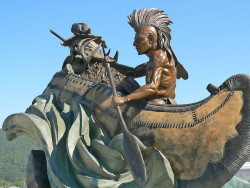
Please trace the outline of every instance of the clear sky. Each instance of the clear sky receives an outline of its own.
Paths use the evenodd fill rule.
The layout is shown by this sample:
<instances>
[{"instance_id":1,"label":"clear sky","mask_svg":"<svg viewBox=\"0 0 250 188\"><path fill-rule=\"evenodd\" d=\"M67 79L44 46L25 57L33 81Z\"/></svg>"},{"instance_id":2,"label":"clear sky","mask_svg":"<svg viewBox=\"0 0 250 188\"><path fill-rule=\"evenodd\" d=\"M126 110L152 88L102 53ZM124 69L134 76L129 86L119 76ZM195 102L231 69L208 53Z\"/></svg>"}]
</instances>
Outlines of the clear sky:
<instances>
[{"instance_id":1,"label":"clear sky","mask_svg":"<svg viewBox=\"0 0 250 188\"><path fill-rule=\"evenodd\" d=\"M174 1L164 0L131 0L121 1L109 0L103 1L99 0L93 1L77 0L73 1L63 0L43 0L39 1L29 0L0 0L0 21L1 25L0 34L1 39L0 50L0 59L1 71L0 78L1 84L0 91L0 127L7 116L11 114L25 111L35 97L41 94L51 79L55 72L60 71L63 61L69 53L69 49L60 45L60 41L48 31L52 29L65 38L73 36L70 30L73 23L86 22L92 29L92 34L101 35L111 49L111 56L119 49L120 54L119 63L135 66L148 60L145 55L139 56L132 45L134 37L134 30L129 26L127 16L131 14L134 9L138 10L142 8L158 8L164 10L173 22L171 26L172 32L172 38L171 45L177 57L190 74L187 81L177 80L176 99L179 104L197 102L210 95L206 90L207 84L211 83L219 85L232 75L240 73L250 74L250 0L211 0L207 1L195 0L178 0ZM139 79L140 84L144 84L144 79Z\"/></svg>"}]
</instances>

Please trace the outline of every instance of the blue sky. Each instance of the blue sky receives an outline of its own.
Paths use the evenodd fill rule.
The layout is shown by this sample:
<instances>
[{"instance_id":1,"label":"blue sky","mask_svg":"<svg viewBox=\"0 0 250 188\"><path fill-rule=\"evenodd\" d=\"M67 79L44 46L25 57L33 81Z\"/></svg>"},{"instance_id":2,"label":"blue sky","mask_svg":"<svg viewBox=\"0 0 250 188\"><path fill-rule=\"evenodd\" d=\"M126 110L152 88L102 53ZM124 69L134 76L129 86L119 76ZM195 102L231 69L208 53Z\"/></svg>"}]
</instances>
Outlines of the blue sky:
<instances>
[{"instance_id":1,"label":"blue sky","mask_svg":"<svg viewBox=\"0 0 250 188\"><path fill-rule=\"evenodd\" d=\"M0 127L7 116L11 114L25 111L35 97L43 92L55 72L60 71L63 61L69 53L69 49L60 45L61 41L52 35L48 30L52 29L65 38L73 36L70 30L72 23L85 22L92 28L92 34L101 35L111 49L111 56L118 49L120 53L119 62L133 67L148 60L145 55L139 56L132 45L134 37L134 30L129 26L127 16L131 14L134 9L138 10L142 8L158 8L164 10L173 22L171 26L172 32L172 38L171 45L177 57L190 74L187 81L177 80L176 99L178 103L191 103L201 100L209 95L205 88L210 83L219 85L232 75L240 73L250 74L250 0L235 1L231 0L190 1L180 0L176 1L162 0L155 1L151 0L123 1L105 0L87 1L45 0L41 1L23 0L10 0L6 1L2 0L0 4L0 21L1 25L0 34L1 38L0 51L1 56L0 60L1 70L0 79L1 83L0 102ZM139 79L140 84L144 84L144 79Z\"/></svg>"}]
</instances>

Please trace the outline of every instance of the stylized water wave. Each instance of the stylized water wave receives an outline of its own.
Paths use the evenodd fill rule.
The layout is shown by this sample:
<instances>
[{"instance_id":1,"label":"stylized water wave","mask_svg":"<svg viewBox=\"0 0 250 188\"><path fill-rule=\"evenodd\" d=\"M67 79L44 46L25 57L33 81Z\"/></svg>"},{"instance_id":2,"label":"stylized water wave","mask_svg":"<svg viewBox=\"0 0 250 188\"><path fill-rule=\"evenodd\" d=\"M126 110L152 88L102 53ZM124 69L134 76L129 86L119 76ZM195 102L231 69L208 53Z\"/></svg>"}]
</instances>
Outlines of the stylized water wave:
<instances>
[{"instance_id":1,"label":"stylized water wave","mask_svg":"<svg viewBox=\"0 0 250 188\"><path fill-rule=\"evenodd\" d=\"M25 113L14 114L8 117L4 122L3 129L6 130L7 138L11 141L21 134L25 134L42 147L45 153L47 161L47 167L49 179L52 187L108 187L138 187L133 178L127 166L123 151L123 138L122 134L117 135L111 139L100 124L96 123L92 115L87 113L82 104L73 100L63 101L58 100L52 95L41 95L34 100L35 105L31 105ZM158 150L153 149L150 156L146 161L147 174L149 178L147 183L143 187L173 187L174 176L168 161ZM138 138L137 140L142 150L146 148Z\"/></svg>"}]
</instances>

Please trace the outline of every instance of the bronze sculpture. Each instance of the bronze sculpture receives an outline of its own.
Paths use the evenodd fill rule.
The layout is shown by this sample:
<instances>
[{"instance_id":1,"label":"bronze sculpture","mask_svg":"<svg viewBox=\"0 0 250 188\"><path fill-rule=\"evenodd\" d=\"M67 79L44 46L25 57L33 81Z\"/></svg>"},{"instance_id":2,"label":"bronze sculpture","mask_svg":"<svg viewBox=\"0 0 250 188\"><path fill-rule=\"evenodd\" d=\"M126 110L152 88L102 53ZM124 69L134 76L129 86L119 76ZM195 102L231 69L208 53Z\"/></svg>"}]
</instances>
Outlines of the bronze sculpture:
<instances>
[{"instance_id":1,"label":"bronze sculpture","mask_svg":"<svg viewBox=\"0 0 250 188\"><path fill-rule=\"evenodd\" d=\"M67 66L65 65L70 65L71 67L71 71L72 71L77 74L80 74L87 70L90 66L97 62L101 62L103 58L100 48L100 44L101 45L106 48L106 44L105 41L103 41L101 36L96 36L91 34L91 30L86 23L74 23L72 26L71 31L74 35L70 38L66 40L64 39L56 33L54 31L50 30L53 34L63 41L62 45L70 47L70 54L64 61L62 68L63 69Z\"/></svg>"},{"instance_id":2,"label":"bronze sculpture","mask_svg":"<svg viewBox=\"0 0 250 188\"><path fill-rule=\"evenodd\" d=\"M127 76L136 77L146 76L146 85L139 88L129 95L121 97L122 96L114 97L115 102L119 105L122 105L127 102L146 98L150 101L155 103L162 104L170 103L176 104L174 100L175 96L176 78L188 79L188 73L178 61L170 45L171 38L169 24L173 22L168 18L167 14L164 14L162 10L156 9L150 9L147 11L145 7L138 12L134 11L129 17L129 23L134 29L136 33L133 45L134 45L137 50L139 55L145 54L149 57L149 61L134 68L116 64L106 56L105 60L108 62L117 70Z\"/></svg>"},{"instance_id":3,"label":"bronze sculpture","mask_svg":"<svg viewBox=\"0 0 250 188\"><path fill-rule=\"evenodd\" d=\"M159 23L154 15L159 15L167 20L166 15L161 10L155 9L147 10L143 9L137 13L136 10L130 17L130 23L138 29L135 44L140 55L148 51L150 60L148 66L153 65L153 70L145 64L133 69L118 65L106 55L105 60L118 70L126 70L124 74L135 77L147 73L149 84L153 75L162 77L161 71L171 69L171 73L164 75L164 79L157 82L160 89L164 86L169 86L169 93L157 93L152 100L134 100L121 106L121 111L128 128L135 136L136 141L141 149L145 162L148 179L144 186L137 185L128 168L122 144L124 138L118 122L118 117L112 97L112 91L105 75L99 75L105 70L100 63L96 63L80 74L63 70L56 73L42 94L36 98L31 106L27 109L26 113L13 114L5 120L3 127L9 140L13 139L22 133L26 134L37 143L42 146L47 159L48 175L51 187L150 187L154 188L177 187L185 188L200 187L220 187L230 180L248 158L250 154L250 75L240 74L230 77L219 88L209 85L210 96L203 100L193 104L177 105L162 104L162 97L174 98L175 77L187 79L188 75L182 66L177 60L169 44L170 36L167 35L169 28L165 27L165 34L155 26L144 25L144 20L153 19L154 23ZM127 90L131 85L131 80L119 76L116 80L117 88L122 96L127 95L134 99L149 98L149 94L141 92L136 98L136 90ZM164 42L150 36L157 34ZM118 72L112 71L113 76L117 76ZM166 79L171 81L166 84L162 82ZM140 46L144 39L145 45ZM120 103L117 98L118 104L123 104L124 100ZM171 65L167 60L171 59ZM159 103L154 99L160 99ZM159 58L156 62L154 57ZM170 23L169 19L166 24Z\"/></svg>"}]
</instances>

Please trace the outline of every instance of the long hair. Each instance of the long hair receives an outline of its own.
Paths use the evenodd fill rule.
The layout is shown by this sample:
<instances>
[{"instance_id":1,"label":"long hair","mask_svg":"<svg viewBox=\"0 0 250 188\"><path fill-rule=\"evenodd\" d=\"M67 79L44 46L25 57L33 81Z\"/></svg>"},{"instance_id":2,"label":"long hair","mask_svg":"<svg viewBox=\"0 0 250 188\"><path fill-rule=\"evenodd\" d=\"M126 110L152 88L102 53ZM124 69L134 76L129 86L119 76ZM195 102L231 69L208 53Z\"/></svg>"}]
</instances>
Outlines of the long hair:
<instances>
[{"instance_id":1,"label":"long hair","mask_svg":"<svg viewBox=\"0 0 250 188\"><path fill-rule=\"evenodd\" d=\"M152 8L147 11L146 8L144 8L140 10L139 9L138 14L135 9L132 14L128 16L129 22L128 22L133 29L134 27L135 32L138 32L139 29L146 26L150 26L154 27L157 31L158 37L157 43L159 48L167 52L170 57L170 61L173 55L172 50L170 44L171 36L170 31L171 33L171 29L167 26L172 23L173 23L169 18L167 14L163 13L165 11L154 8Z\"/></svg>"},{"instance_id":2,"label":"long hair","mask_svg":"<svg viewBox=\"0 0 250 188\"><path fill-rule=\"evenodd\" d=\"M171 37L171 33L170 35L171 29L167 26L173 23L169 18L167 14L163 13L165 11L154 8L152 8L147 11L145 7L137 12L134 10L132 14L128 16L129 22L128 22L132 28L134 28L135 32L138 32L139 29L146 26L150 26L154 27L157 31L157 36L158 34L157 40L157 44L159 48L165 51L166 51L169 61L170 63L172 58L175 60L175 65L177 69L177 78L180 79L178 78L188 79L188 74L184 67L182 65L177 59L171 47L170 43Z\"/></svg>"}]
</instances>

